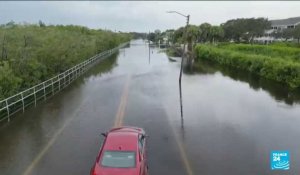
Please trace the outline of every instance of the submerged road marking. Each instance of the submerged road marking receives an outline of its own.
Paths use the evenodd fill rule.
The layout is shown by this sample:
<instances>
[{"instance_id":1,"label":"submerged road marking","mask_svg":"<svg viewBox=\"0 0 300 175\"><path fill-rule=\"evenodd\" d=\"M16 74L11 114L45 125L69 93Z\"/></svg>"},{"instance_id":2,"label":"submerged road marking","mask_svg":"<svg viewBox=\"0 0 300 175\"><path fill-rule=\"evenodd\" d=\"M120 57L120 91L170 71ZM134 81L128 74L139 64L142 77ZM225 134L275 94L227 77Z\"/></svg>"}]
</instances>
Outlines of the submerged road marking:
<instances>
[{"instance_id":1,"label":"submerged road marking","mask_svg":"<svg viewBox=\"0 0 300 175\"><path fill-rule=\"evenodd\" d=\"M178 146L181 159L185 167L187 174L188 175L194 175L194 173L190 162L188 158L184 144L176 133L175 126L172 125L171 121L170 116L178 116L175 114L171 114L170 111L167 110L168 108L166 104L163 104L165 111L166 111L167 117L169 121L170 126L174 135L177 146Z\"/></svg>"},{"instance_id":2,"label":"submerged road marking","mask_svg":"<svg viewBox=\"0 0 300 175\"><path fill-rule=\"evenodd\" d=\"M117 113L116 114L114 125L114 127L118 127L122 126L124 118L124 116L128 100L129 91L129 87L131 78L129 74L127 77L127 79L123 89L121 98ZM172 130L175 138L175 140L178 146L181 158L183 162L188 175L194 175L192 168L187 155L186 152L184 145L176 133L174 126L171 125Z\"/></svg>"},{"instance_id":3,"label":"submerged road marking","mask_svg":"<svg viewBox=\"0 0 300 175\"><path fill-rule=\"evenodd\" d=\"M114 127L118 127L122 126L124 118L124 116L128 100L129 88L131 78L129 74L127 77L127 79L123 89L121 98L117 113L115 118ZM183 143L180 139L176 133L174 126L171 125L173 124L170 124L175 138L175 140L179 149L180 155L186 170L187 174L188 175L194 175L193 171L186 152L185 147Z\"/></svg>"},{"instance_id":4,"label":"submerged road marking","mask_svg":"<svg viewBox=\"0 0 300 175\"><path fill-rule=\"evenodd\" d=\"M127 104L129 91L129 88L131 77L132 76L128 75L126 81L125 86L124 84L124 89L123 89L121 98L117 113L115 118L114 127L118 127L122 126L125 112Z\"/></svg>"},{"instance_id":5,"label":"submerged road marking","mask_svg":"<svg viewBox=\"0 0 300 175\"><path fill-rule=\"evenodd\" d=\"M90 96L87 96L83 101L76 109L71 117L65 121L65 122L62 126L53 136L47 144L41 151L34 159L31 163L26 169L23 174L24 175L29 175L33 172L32 171L40 161L50 148L55 142L59 136L63 131L75 117L82 107L88 100ZM131 77L128 74L126 81L126 83L123 90L121 100L116 117L114 126L116 127L120 127L122 125L125 111L127 105L127 101L129 92L129 86Z\"/></svg>"},{"instance_id":6,"label":"submerged road marking","mask_svg":"<svg viewBox=\"0 0 300 175\"><path fill-rule=\"evenodd\" d=\"M174 136L179 149L181 158L184 164L188 175L192 175L194 174L189 161L185 148L183 142L181 142L181 141L177 134L176 133L174 126L171 126L171 127L173 131Z\"/></svg>"},{"instance_id":7,"label":"submerged road marking","mask_svg":"<svg viewBox=\"0 0 300 175\"><path fill-rule=\"evenodd\" d=\"M75 117L80 110L83 105L88 101L88 97L85 99L84 99L82 103L76 109L72 116L72 117L66 120L62 127L56 132L47 144L39 153L34 159L31 163L26 169L23 174L24 175L30 175L32 171L35 167L40 161L47 152L52 145L54 144L58 137L63 131L66 127Z\"/></svg>"}]
</instances>

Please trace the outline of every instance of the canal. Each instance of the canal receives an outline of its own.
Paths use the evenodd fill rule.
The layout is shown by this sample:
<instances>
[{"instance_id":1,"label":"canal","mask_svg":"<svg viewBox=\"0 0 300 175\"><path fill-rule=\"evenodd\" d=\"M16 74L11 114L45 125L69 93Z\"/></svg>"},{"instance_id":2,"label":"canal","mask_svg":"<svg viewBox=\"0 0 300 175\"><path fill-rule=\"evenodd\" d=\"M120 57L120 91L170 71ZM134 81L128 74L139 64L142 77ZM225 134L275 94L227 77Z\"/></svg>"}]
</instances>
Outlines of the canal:
<instances>
[{"instance_id":1,"label":"canal","mask_svg":"<svg viewBox=\"0 0 300 175\"><path fill-rule=\"evenodd\" d=\"M121 118L123 125L131 125L145 128L146 132L150 136L148 142L148 158L150 175L163 175L167 174L178 175L211 175L224 174L228 175L279 174L300 174L300 141L299 137L300 133L300 92L289 92L284 86L246 73L203 62L192 72L184 72L182 81L183 99L183 119L180 114L178 83L178 77L180 66L180 58L169 59L164 52L157 48L150 47L143 40L134 40L128 48L120 49L119 53L101 62L63 91L47 101L22 113L16 115L10 123L0 124L0 175L48 175L52 174L63 175L68 174L77 175L88 174L94 162L102 141L100 133L113 127L116 121L120 102L125 99L126 104ZM270 169L270 154L271 150L289 150L291 157L290 170L277 172ZM124 88L128 84L128 91L124 98Z\"/></svg>"}]
</instances>

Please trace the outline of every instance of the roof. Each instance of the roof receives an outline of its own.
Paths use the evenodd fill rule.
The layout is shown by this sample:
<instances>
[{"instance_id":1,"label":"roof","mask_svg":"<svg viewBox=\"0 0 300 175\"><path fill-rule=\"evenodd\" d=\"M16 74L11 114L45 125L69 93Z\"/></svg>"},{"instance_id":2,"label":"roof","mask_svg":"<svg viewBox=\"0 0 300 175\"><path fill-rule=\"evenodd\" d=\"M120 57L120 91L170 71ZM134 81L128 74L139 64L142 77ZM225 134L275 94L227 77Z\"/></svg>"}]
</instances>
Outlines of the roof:
<instances>
[{"instance_id":1,"label":"roof","mask_svg":"<svg viewBox=\"0 0 300 175\"><path fill-rule=\"evenodd\" d=\"M130 151L135 151L137 150L138 140L138 134L140 133L121 129L122 130L116 130L108 133L104 147L104 150L113 150Z\"/></svg>"},{"instance_id":2,"label":"roof","mask_svg":"<svg viewBox=\"0 0 300 175\"><path fill-rule=\"evenodd\" d=\"M280 26L285 25L283 26L288 25L294 25L298 23L300 23L300 17L295 17L291 18L283 19L274 20L270 20L273 27L274 26Z\"/></svg>"}]
</instances>

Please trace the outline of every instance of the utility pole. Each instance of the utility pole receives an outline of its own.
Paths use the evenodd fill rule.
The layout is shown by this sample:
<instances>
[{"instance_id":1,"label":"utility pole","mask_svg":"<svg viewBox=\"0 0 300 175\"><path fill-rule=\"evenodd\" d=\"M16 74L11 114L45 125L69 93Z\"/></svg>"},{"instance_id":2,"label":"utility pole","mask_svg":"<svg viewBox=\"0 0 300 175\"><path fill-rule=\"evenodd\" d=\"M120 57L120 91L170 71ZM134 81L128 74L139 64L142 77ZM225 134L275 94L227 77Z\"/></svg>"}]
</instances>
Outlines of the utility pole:
<instances>
[{"instance_id":1,"label":"utility pole","mask_svg":"<svg viewBox=\"0 0 300 175\"><path fill-rule=\"evenodd\" d=\"M149 30L148 39L148 44L149 50L148 48L149 51L149 55L148 62L150 65L150 42L149 35L150 37L150 32Z\"/></svg>"},{"instance_id":2,"label":"utility pole","mask_svg":"<svg viewBox=\"0 0 300 175\"><path fill-rule=\"evenodd\" d=\"M183 63L185 55L183 54L185 54L185 50L187 37L187 33L189 22L190 15L185 16L187 17L187 20L185 28L184 41L184 45L182 55L181 65L179 79L179 86L180 98L181 114L182 119L183 117L183 111L182 96L182 83L181 83L183 68Z\"/></svg>"},{"instance_id":3,"label":"utility pole","mask_svg":"<svg viewBox=\"0 0 300 175\"><path fill-rule=\"evenodd\" d=\"M167 13L176 13L186 18L186 24L184 34L184 43L182 55L181 65L179 77L179 86L180 100L181 116L182 119L183 117L183 113L182 96L182 83L181 83L183 68L184 56L186 44L187 36L187 32L189 23L190 15L183 15L183 14L176 11L167 11Z\"/></svg>"}]
</instances>

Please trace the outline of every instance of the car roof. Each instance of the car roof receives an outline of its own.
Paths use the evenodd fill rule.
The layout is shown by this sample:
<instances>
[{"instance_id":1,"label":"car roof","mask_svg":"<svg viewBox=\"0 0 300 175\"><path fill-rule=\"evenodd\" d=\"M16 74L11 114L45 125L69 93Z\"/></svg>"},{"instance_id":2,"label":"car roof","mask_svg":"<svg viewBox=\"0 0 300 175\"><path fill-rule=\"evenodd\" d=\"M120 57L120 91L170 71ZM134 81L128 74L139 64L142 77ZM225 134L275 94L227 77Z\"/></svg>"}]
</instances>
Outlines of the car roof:
<instances>
[{"instance_id":1,"label":"car roof","mask_svg":"<svg viewBox=\"0 0 300 175\"><path fill-rule=\"evenodd\" d=\"M108 133L104 147L104 150L121 151L137 151L138 139L139 132L138 132L133 129L129 128L115 128L117 129L113 129Z\"/></svg>"},{"instance_id":2,"label":"car roof","mask_svg":"<svg viewBox=\"0 0 300 175\"><path fill-rule=\"evenodd\" d=\"M113 132L117 131L122 132L135 132L142 133L145 131L141 128L128 126L121 126L123 127L119 127L111 129L109 132Z\"/></svg>"}]
</instances>

